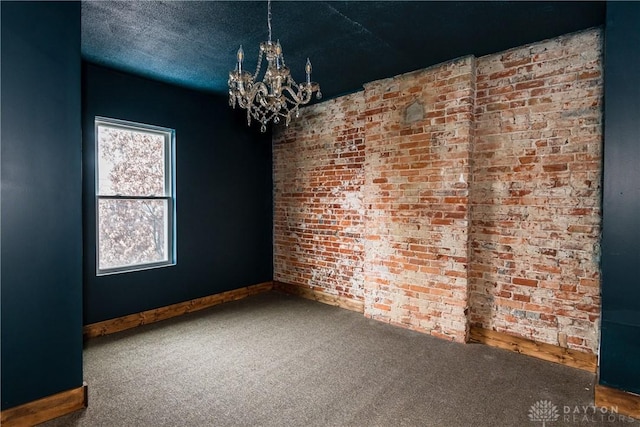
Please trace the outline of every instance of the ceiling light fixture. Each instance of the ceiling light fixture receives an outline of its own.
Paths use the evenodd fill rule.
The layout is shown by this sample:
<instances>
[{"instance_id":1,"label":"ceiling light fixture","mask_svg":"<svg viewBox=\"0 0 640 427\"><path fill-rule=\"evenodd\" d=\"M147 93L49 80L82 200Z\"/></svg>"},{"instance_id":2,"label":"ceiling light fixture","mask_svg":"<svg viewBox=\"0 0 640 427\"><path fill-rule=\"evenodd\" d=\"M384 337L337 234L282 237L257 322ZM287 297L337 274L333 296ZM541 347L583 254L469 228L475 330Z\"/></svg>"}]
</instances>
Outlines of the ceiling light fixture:
<instances>
[{"instance_id":1,"label":"ceiling light fixture","mask_svg":"<svg viewBox=\"0 0 640 427\"><path fill-rule=\"evenodd\" d=\"M252 118L261 123L261 132L265 132L269 121L278 124L283 118L287 127L293 115L299 117L299 106L307 104L311 101L313 93L316 92L316 98L320 100L321 96L319 84L311 81L311 63L308 57L305 68L306 81L298 85L291 76L289 68L285 64L284 57L279 40L274 43L272 39L271 22L271 0L268 0L268 41L260 43L260 50L255 74L252 75L243 69L244 53L241 45L237 53L237 61L236 68L229 72L229 103L233 108L237 105L247 110L247 121L250 126ZM262 59L265 55L267 60L267 67L262 81L257 80L261 70Z\"/></svg>"}]
</instances>

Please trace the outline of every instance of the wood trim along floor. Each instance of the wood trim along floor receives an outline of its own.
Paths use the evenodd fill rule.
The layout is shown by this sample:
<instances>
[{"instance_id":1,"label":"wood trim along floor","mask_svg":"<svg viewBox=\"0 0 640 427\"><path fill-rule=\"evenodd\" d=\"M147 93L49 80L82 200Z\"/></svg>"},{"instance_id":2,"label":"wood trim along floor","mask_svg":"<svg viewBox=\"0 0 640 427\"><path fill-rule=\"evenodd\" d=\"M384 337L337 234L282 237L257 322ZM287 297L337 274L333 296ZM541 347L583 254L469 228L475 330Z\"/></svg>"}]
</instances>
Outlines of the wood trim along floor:
<instances>
[{"instance_id":1,"label":"wood trim along floor","mask_svg":"<svg viewBox=\"0 0 640 427\"><path fill-rule=\"evenodd\" d=\"M273 284L273 289L279 291L312 300L357 312L364 313L364 302L338 295L329 294L318 289L299 285L290 284L282 282L274 281Z\"/></svg>"},{"instance_id":2,"label":"wood trim along floor","mask_svg":"<svg viewBox=\"0 0 640 427\"><path fill-rule=\"evenodd\" d=\"M87 386L86 383L80 387L68 390L11 408L1 411L0 424L5 427L30 426L42 423L87 407Z\"/></svg>"},{"instance_id":3,"label":"wood trim along floor","mask_svg":"<svg viewBox=\"0 0 640 427\"><path fill-rule=\"evenodd\" d=\"M514 336L504 333L477 327L471 327L469 339L473 341L523 354L541 359L584 370L595 373L597 368L597 355L577 351L546 343L541 343L528 339Z\"/></svg>"},{"instance_id":4,"label":"wood trim along floor","mask_svg":"<svg viewBox=\"0 0 640 427\"><path fill-rule=\"evenodd\" d=\"M596 384L595 389L595 406L609 409L613 408L617 409L618 413L634 418L636 420L640 420L640 395L612 388L604 385Z\"/></svg>"},{"instance_id":5,"label":"wood trim along floor","mask_svg":"<svg viewBox=\"0 0 640 427\"><path fill-rule=\"evenodd\" d=\"M103 321L84 326L83 331L84 339L88 339L106 335L122 331L146 324L154 323L163 320L211 307L223 303L245 298L249 296L264 292L269 291L273 288L273 282L269 281L255 285L241 288L183 302L142 312Z\"/></svg>"}]
</instances>

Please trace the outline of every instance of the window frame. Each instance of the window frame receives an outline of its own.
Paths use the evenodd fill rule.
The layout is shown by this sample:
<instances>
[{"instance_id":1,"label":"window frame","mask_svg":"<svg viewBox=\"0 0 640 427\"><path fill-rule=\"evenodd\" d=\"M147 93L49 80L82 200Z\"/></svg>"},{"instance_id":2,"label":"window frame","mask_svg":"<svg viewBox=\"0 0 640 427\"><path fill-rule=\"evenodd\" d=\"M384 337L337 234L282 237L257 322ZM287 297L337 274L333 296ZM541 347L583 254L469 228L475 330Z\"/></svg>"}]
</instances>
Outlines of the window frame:
<instances>
[{"instance_id":1,"label":"window frame","mask_svg":"<svg viewBox=\"0 0 640 427\"><path fill-rule=\"evenodd\" d=\"M130 121L99 116L96 116L94 122L94 168L95 222L95 270L97 276L101 276L173 266L177 264L176 237L176 194L175 141L176 137L174 129ZM164 200L167 204L167 234L166 238L167 260L138 264L105 268L100 269L100 215L99 206L100 200ZM131 131L158 134L164 137L164 196L124 196L115 194L107 195L100 194L99 187L99 130L100 126Z\"/></svg>"}]
</instances>

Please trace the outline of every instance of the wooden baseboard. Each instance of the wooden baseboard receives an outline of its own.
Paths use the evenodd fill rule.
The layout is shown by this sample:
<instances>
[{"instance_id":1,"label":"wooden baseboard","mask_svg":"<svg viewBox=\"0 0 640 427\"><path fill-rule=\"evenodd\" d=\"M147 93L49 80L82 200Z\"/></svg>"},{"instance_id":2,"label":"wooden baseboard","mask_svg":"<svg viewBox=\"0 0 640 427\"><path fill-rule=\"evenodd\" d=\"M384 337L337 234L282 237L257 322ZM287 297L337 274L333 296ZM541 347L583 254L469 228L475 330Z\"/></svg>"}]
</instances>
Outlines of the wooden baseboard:
<instances>
[{"instance_id":1,"label":"wooden baseboard","mask_svg":"<svg viewBox=\"0 0 640 427\"><path fill-rule=\"evenodd\" d=\"M87 386L85 382L83 386L62 392L49 396L8 409L2 411L0 417L0 425L5 427L32 426L63 416L87 407L88 400L87 393Z\"/></svg>"},{"instance_id":2,"label":"wooden baseboard","mask_svg":"<svg viewBox=\"0 0 640 427\"><path fill-rule=\"evenodd\" d=\"M595 406L608 409L613 408L617 409L618 413L624 415L634 418L636 420L640 420L640 395L598 384L595 385Z\"/></svg>"},{"instance_id":3,"label":"wooden baseboard","mask_svg":"<svg viewBox=\"0 0 640 427\"><path fill-rule=\"evenodd\" d=\"M279 291L312 300L357 312L364 313L364 302L342 296L329 294L320 290L312 288L275 281L273 283L273 289Z\"/></svg>"},{"instance_id":4,"label":"wooden baseboard","mask_svg":"<svg viewBox=\"0 0 640 427\"><path fill-rule=\"evenodd\" d=\"M541 343L528 339L514 336L504 333L477 327L471 327L469 340L508 350L523 354L544 360L549 361L595 373L597 368L597 355L577 351L546 343Z\"/></svg>"},{"instance_id":5,"label":"wooden baseboard","mask_svg":"<svg viewBox=\"0 0 640 427\"><path fill-rule=\"evenodd\" d=\"M208 308L223 303L241 299L253 295L271 290L273 287L273 282L265 282L259 284L229 291L163 307L121 317L107 320L87 325L83 329L83 336L86 339L107 335L140 326L145 324L149 324L174 317Z\"/></svg>"}]
</instances>

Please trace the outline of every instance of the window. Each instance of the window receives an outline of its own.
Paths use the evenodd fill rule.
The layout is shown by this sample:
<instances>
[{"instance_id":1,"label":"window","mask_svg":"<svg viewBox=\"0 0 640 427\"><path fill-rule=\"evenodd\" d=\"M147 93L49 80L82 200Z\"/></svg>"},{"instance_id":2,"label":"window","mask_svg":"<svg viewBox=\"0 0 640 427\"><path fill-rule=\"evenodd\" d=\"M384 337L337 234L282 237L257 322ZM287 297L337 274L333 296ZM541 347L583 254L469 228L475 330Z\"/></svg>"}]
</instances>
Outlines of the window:
<instances>
[{"instance_id":1,"label":"window","mask_svg":"<svg viewBox=\"0 0 640 427\"><path fill-rule=\"evenodd\" d=\"M171 265L175 265L175 199L174 150L175 132L170 129L112 119L97 117L95 121L96 149L96 182L97 274L102 275Z\"/></svg>"}]
</instances>

